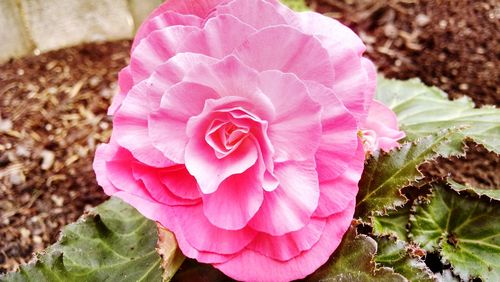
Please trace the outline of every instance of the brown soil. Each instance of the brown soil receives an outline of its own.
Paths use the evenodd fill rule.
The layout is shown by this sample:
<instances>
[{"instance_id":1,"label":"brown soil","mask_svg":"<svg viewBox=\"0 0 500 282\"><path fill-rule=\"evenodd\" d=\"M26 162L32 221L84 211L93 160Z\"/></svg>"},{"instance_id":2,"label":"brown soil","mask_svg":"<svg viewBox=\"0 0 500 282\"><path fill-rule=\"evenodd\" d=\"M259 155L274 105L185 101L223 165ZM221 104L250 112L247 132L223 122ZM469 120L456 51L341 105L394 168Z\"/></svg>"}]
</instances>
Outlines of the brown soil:
<instances>
[{"instance_id":1,"label":"brown soil","mask_svg":"<svg viewBox=\"0 0 500 282\"><path fill-rule=\"evenodd\" d=\"M79 218L85 208L102 202L106 197L97 186L91 166L95 145L109 138L111 124L105 113L115 85L117 71L127 64L129 41L87 45L12 61L0 67L0 272L11 270L30 259L33 251L41 250L56 240L60 227ZM471 96L478 105L491 104L498 105L500 101L499 84L500 76L498 67L500 55L499 31L500 4L495 0L484 1L354 0L309 0L311 6L340 19L358 31L368 46L368 55L386 76L400 78L420 77L424 82L440 87L455 97L465 94ZM456 180L477 185L500 187L498 156L472 144L474 148L469 151L466 160L443 160L426 168L427 175L443 177L450 173Z\"/></svg>"},{"instance_id":2,"label":"brown soil","mask_svg":"<svg viewBox=\"0 0 500 282\"><path fill-rule=\"evenodd\" d=\"M77 47L12 61L0 66L0 273L13 269L19 264L29 260L33 252L42 250L49 244L55 241L61 227L76 220L87 207L94 206L103 201L106 197L97 186L91 165L96 144L107 141L110 134L111 124L105 113L114 92L117 73L128 62L130 42L117 42L98 45L89 45Z\"/></svg>"}]
</instances>

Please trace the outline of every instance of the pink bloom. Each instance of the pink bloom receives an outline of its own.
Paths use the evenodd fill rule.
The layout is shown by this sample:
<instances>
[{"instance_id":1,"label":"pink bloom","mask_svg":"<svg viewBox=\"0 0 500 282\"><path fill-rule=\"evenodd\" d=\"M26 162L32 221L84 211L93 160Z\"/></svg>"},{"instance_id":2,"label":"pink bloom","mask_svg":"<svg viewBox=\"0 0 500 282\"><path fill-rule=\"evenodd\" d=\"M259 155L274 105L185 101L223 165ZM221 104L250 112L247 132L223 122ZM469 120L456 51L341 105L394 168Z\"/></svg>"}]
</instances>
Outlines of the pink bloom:
<instances>
[{"instance_id":1,"label":"pink bloom","mask_svg":"<svg viewBox=\"0 0 500 282\"><path fill-rule=\"evenodd\" d=\"M365 49L361 41L351 30L332 19L311 12L295 13L275 0L169 0L154 12L141 27L133 44L130 65L119 74L120 91L109 110L114 116L114 129L110 143L98 146L94 166L98 181L107 194L118 197L132 205L147 217L158 222L173 232L183 253L187 256L212 265L237 280L280 281L303 278L324 264L339 244L353 217L358 182L363 169L365 153L357 134L365 123L375 89L375 73L371 62L361 56Z\"/></svg>"},{"instance_id":2,"label":"pink bloom","mask_svg":"<svg viewBox=\"0 0 500 282\"><path fill-rule=\"evenodd\" d=\"M399 132L397 120L395 113L378 101L374 100L369 109L368 116L362 127L363 141L363 145L367 153L381 149L385 151L388 151L399 146L397 141L405 137L404 132L400 131Z\"/></svg>"}]
</instances>

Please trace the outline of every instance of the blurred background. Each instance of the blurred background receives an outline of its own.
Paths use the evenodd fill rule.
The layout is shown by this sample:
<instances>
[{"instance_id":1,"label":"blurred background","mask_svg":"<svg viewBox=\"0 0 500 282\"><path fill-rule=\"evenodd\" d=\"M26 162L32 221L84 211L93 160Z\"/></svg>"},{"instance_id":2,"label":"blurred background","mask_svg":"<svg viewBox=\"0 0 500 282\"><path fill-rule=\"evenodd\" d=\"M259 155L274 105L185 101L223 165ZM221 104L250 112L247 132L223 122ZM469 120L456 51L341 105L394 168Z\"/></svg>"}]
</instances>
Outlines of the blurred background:
<instances>
[{"instance_id":1,"label":"blurred background","mask_svg":"<svg viewBox=\"0 0 500 282\"><path fill-rule=\"evenodd\" d=\"M163 0L0 0L0 273L12 270L22 263L29 261L33 252L42 250L56 239L61 227L76 220L85 210L102 202L106 197L97 185L91 165L96 144L108 141L112 124L105 112L116 90L117 72L128 63L130 40L141 21ZM500 66L500 1L494 0L306 0L310 8L347 24L361 37L367 46L367 56L373 60L381 73L388 77L401 79L420 77L426 84L437 86L449 93L451 98L469 95L479 106L500 104ZM482 147L469 142L470 149L464 159L440 160L422 167L428 177L442 177L450 175L458 182L487 187L500 187L500 163L497 155L490 153Z\"/></svg>"}]
</instances>

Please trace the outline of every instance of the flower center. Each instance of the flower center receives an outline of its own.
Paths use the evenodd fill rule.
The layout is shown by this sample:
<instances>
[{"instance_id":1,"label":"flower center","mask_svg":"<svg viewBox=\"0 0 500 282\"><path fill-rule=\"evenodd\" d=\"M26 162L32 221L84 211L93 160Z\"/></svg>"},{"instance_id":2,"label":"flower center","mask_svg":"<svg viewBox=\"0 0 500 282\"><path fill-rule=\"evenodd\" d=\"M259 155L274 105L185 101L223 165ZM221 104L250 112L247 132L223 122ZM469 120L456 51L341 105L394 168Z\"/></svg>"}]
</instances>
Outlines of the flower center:
<instances>
[{"instance_id":1,"label":"flower center","mask_svg":"<svg viewBox=\"0 0 500 282\"><path fill-rule=\"evenodd\" d=\"M239 146L248 135L250 130L248 126L242 125L237 124L232 121L225 121L216 119L210 125L205 136L206 141L214 150L216 157L220 159L223 158L238 148Z\"/></svg>"}]
</instances>

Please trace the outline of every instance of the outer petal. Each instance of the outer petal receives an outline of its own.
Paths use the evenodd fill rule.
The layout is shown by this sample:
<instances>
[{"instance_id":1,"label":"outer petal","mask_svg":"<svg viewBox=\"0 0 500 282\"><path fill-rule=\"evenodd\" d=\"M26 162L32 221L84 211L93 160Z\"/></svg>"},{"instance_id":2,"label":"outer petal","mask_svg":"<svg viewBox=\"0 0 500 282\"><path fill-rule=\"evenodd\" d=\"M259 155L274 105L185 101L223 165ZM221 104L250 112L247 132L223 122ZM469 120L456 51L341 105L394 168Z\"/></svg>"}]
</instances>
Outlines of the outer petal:
<instances>
[{"instance_id":1,"label":"outer petal","mask_svg":"<svg viewBox=\"0 0 500 282\"><path fill-rule=\"evenodd\" d=\"M319 191L318 178L313 160L304 162L288 162L276 164L274 172L280 183L279 187L271 192L266 192L262 206L255 216L252 219L249 224L254 229L271 235L278 236L294 231L300 230L308 223L313 212L317 207L319 196Z\"/></svg>"},{"instance_id":2,"label":"outer petal","mask_svg":"<svg viewBox=\"0 0 500 282\"><path fill-rule=\"evenodd\" d=\"M233 175L225 179L214 193L203 196L203 203L204 213L209 221L216 226L228 230L238 230L244 228L260 207L263 201L263 192L260 180L257 176L259 171L256 165L248 170L240 174Z\"/></svg>"},{"instance_id":3,"label":"outer petal","mask_svg":"<svg viewBox=\"0 0 500 282\"><path fill-rule=\"evenodd\" d=\"M310 98L308 91L304 84L294 74L287 74L274 70L262 72L259 76L260 84L259 86L262 91L271 101L274 107L276 114L275 119L272 120L268 131L268 135L275 149L275 153L274 160L278 162L290 160L296 160L300 161L312 158L317 150L322 133L321 124L321 106Z\"/></svg>"},{"instance_id":4,"label":"outer petal","mask_svg":"<svg viewBox=\"0 0 500 282\"><path fill-rule=\"evenodd\" d=\"M323 108L321 120L322 130L319 147L315 155L317 168L320 172L319 177L320 182L326 180L335 178L344 172L356 151L358 139L357 133L358 129L358 125L355 119L336 96L331 89L327 88L320 84L312 82L306 82L312 99L321 104Z\"/></svg>"},{"instance_id":5,"label":"outer petal","mask_svg":"<svg viewBox=\"0 0 500 282\"><path fill-rule=\"evenodd\" d=\"M365 51L366 47L358 36L348 27L342 24L338 21L330 17L325 16L315 12L303 12L299 13L294 13L294 16L288 18L291 24L295 26L304 33L313 35L318 38L319 38L322 44L332 57L337 56L337 48L340 46L347 46L359 56Z\"/></svg>"},{"instance_id":6,"label":"outer petal","mask_svg":"<svg viewBox=\"0 0 500 282\"><path fill-rule=\"evenodd\" d=\"M150 17L146 20L143 23L137 32L134 41L132 45L132 52L140 42L143 39L153 32L169 26L174 26L176 25L202 27L203 19L195 15L182 14L172 11L167 10L162 13L154 17Z\"/></svg>"},{"instance_id":7,"label":"outer petal","mask_svg":"<svg viewBox=\"0 0 500 282\"><path fill-rule=\"evenodd\" d=\"M380 148L386 151L388 151L400 145L397 141L405 137L405 132L399 131L398 126L397 118L394 112L378 101L374 100L370 108L368 116L363 127L363 131L372 130L375 134L375 139L373 144L368 144L368 151L374 151Z\"/></svg>"},{"instance_id":8,"label":"outer petal","mask_svg":"<svg viewBox=\"0 0 500 282\"><path fill-rule=\"evenodd\" d=\"M326 217L343 210L350 201L355 200L358 190L358 185L364 166L365 154L360 140L358 143L355 156L351 160L347 169L343 174L335 179L320 182L320 197L318 207L313 216ZM319 174L321 175L321 169L318 169Z\"/></svg>"},{"instance_id":9,"label":"outer petal","mask_svg":"<svg viewBox=\"0 0 500 282\"><path fill-rule=\"evenodd\" d=\"M254 28L231 15L220 15L213 18L210 18L202 29L189 35L186 39L179 47L179 52L191 52L198 53L221 59L228 55L238 46L245 41L248 36L256 31Z\"/></svg>"},{"instance_id":10,"label":"outer petal","mask_svg":"<svg viewBox=\"0 0 500 282\"><path fill-rule=\"evenodd\" d=\"M324 48L328 50L332 62L335 69L335 83L333 86L334 93L339 97L358 120L362 122L366 117L369 106L373 97L375 84L376 74L373 66L369 60L360 57L366 48L360 38L350 29L334 19L312 12L296 13L294 17L290 17L290 23L299 28L302 32L313 35L320 40Z\"/></svg>"},{"instance_id":11,"label":"outer petal","mask_svg":"<svg viewBox=\"0 0 500 282\"><path fill-rule=\"evenodd\" d=\"M263 0L255 0L251 1L245 0L235 0L223 5L217 7L215 12L217 15L224 14L228 14L234 16L243 22L257 29L261 29L268 26L286 24L286 20L273 6L273 5Z\"/></svg>"},{"instance_id":12,"label":"outer petal","mask_svg":"<svg viewBox=\"0 0 500 282\"><path fill-rule=\"evenodd\" d=\"M146 189L154 200L158 201L158 202L170 205L190 205L198 203L197 199L187 199L179 197L172 193L170 189L161 181L162 172L160 169L144 166L140 164L136 163L128 164L125 166L129 169L132 168L131 173L132 171L133 178L139 183L145 186ZM192 189L192 187L186 187L186 189Z\"/></svg>"},{"instance_id":13,"label":"outer petal","mask_svg":"<svg viewBox=\"0 0 500 282\"><path fill-rule=\"evenodd\" d=\"M188 35L200 29L199 28L188 26L173 26L155 31L143 40L141 42L132 52L130 65L131 73L134 83L136 84L149 77L158 66L165 62L177 53L179 48Z\"/></svg>"},{"instance_id":14,"label":"outer petal","mask_svg":"<svg viewBox=\"0 0 500 282\"><path fill-rule=\"evenodd\" d=\"M190 175L183 164L178 166L174 166L167 169L162 170L159 177L161 182L168 187L171 192L178 197L186 199L197 199L201 197L201 194L199 190L198 185L195 178L191 175Z\"/></svg>"},{"instance_id":15,"label":"outer petal","mask_svg":"<svg viewBox=\"0 0 500 282\"><path fill-rule=\"evenodd\" d=\"M133 87L124 101L122 105L116 114L113 121L114 127L113 132L116 138L116 142L130 151L137 160L151 166L160 167L166 167L174 164L172 161L164 157L163 153L153 147L149 136L147 120L150 110L146 94L148 87L144 81Z\"/></svg>"},{"instance_id":16,"label":"outer petal","mask_svg":"<svg viewBox=\"0 0 500 282\"><path fill-rule=\"evenodd\" d=\"M303 278L313 272L326 262L331 255L341 242L343 236L350 225L354 213L355 201L351 201L345 210L329 217L327 223L320 239L311 249L302 253L296 257L284 262L278 261L266 256L251 250L245 250L232 259L220 264L214 264L215 267L219 269L227 275L235 279L245 281L289 281ZM268 273L273 273L272 277Z\"/></svg>"},{"instance_id":17,"label":"outer petal","mask_svg":"<svg viewBox=\"0 0 500 282\"><path fill-rule=\"evenodd\" d=\"M109 144L101 144L97 147L93 163L93 168L96 175L97 183L103 188L104 192L108 195L112 195L119 191L107 178L107 173L106 162L112 158L116 153L119 148L116 143L111 143L111 140Z\"/></svg>"},{"instance_id":18,"label":"outer petal","mask_svg":"<svg viewBox=\"0 0 500 282\"><path fill-rule=\"evenodd\" d=\"M324 229L327 220L322 218L312 218L310 222L306 226L299 230L294 232L291 232L281 236L272 236L264 233L260 233L257 236L247 248L247 249L255 251L270 258L281 261L286 261L298 256L301 252L310 250L319 240Z\"/></svg>"},{"instance_id":19,"label":"outer petal","mask_svg":"<svg viewBox=\"0 0 500 282\"><path fill-rule=\"evenodd\" d=\"M129 91L133 86L133 80L130 72L130 68L131 67L127 66L119 72L118 77L118 79L119 89L117 93L113 98L112 103L108 109L108 115L114 115L115 113L121 105L123 101L127 95Z\"/></svg>"},{"instance_id":20,"label":"outer petal","mask_svg":"<svg viewBox=\"0 0 500 282\"><path fill-rule=\"evenodd\" d=\"M185 237L188 243L195 248L200 251L212 252L220 254L234 254L240 251L251 242L256 235L256 232L249 228L245 228L237 231L227 230L216 227L209 222L203 213L203 208L201 204L194 206L178 206L173 208L177 222Z\"/></svg>"},{"instance_id":21,"label":"outer petal","mask_svg":"<svg viewBox=\"0 0 500 282\"><path fill-rule=\"evenodd\" d=\"M218 98L218 94L210 88L197 84L181 82L168 89L162 99L160 109L154 112L149 115L149 133L153 146L164 154L166 158L170 159L176 163L183 164L184 160L185 147L188 142L188 138L186 134L186 128L189 118L199 115L203 110L206 100Z\"/></svg>"},{"instance_id":22,"label":"outer petal","mask_svg":"<svg viewBox=\"0 0 500 282\"><path fill-rule=\"evenodd\" d=\"M138 30L134 40L132 48L136 48L134 47L141 42L141 40L150 34L151 30L147 23L151 21L158 16L170 11L178 13L184 15L192 15L202 19L206 18L209 13L218 5L226 2L229 0L199 0L195 1L175 0L170 0L165 2L151 13Z\"/></svg>"},{"instance_id":23,"label":"outer petal","mask_svg":"<svg viewBox=\"0 0 500 282\"><path fill-rule=\"evenodd\" d=\"M239 47L235 50L234 54L249 66L259 71L272 70L278 70L293 73L303 80L312 80L327 86L333 85L335 79L333 66L326 50L322 47L320 42L312 36L303 33L294 28L287 26L274 26L263 29L252 35Z\"/></svg>"},{"instance_id":24,"label":"outer petal","mask_svg":"<svg viewBox=\"0 0 500 282\"><path fill-rule=\"evenodd\" d=\"M184 255L190 258L196 259L198 261L202 263L220 263L225 262L235 256L232 254L227 255L211 252L200 251L195 248L187 241L183 232L181 228L179 228L174 232L176 239L177 243L181 250Z\"/></svg>"}]
</instances>

